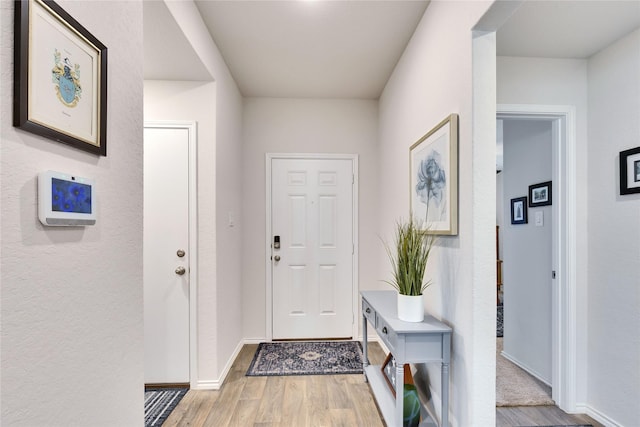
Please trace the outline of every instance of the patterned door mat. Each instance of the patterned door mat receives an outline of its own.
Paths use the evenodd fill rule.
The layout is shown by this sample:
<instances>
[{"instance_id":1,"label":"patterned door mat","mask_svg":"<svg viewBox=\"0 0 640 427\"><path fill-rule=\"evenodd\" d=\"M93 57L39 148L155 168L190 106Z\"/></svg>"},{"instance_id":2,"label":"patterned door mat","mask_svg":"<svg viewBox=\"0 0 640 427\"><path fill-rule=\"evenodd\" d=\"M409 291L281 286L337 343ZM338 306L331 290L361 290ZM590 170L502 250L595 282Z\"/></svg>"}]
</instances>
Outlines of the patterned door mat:
<instances>
[{"instance_id":1,"label":"patterned door mat","mask_svg":"<svg viewBox=\"0 0 640 427\"><path fill-rule=\"evenodd\" d=\"M188 388L170 389L165 388L163 389L149 389L145 390L144 412L145 412L145 427L161 426L187 392Z\"/></svg>"},{"instance_id":2,"label":"patterned door mat","mask_svg":"<svg viewBox=\"0 0 640 427\"><path fill-rule=\"evenodd\" d=\"M352 374L361 374L363 360L361 344L355 341L323 341L319 342L278 342L260 343L248 370L246 376L314 375Z\"/></svg>"}]
</instances>

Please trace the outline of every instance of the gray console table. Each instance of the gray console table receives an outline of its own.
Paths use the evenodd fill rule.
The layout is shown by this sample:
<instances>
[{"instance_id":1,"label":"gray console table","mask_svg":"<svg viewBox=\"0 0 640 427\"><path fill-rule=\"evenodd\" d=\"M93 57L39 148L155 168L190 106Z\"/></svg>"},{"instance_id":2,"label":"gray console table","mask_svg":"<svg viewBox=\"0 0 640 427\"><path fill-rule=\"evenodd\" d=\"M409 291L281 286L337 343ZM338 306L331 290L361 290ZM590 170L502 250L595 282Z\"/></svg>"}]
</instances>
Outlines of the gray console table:
<instances>
[{"instance_id":1,"label":"gray console table","mask_svg":"<svg viewBox=\"0 0 640 427\"><path fill-rule=\"evenodd\" d=\"M369 381L373 393L386 422L391 427L402 427L403 423L404 364L415 363L440 362L442 379L441 414L440 426L448 427L449 373L451 338L452 329L431 316L426 316L422 323L412 323L399 320L397 314L397 291L362 291L363 335L363 348L365 381ZM379 366L369 365L367 350L367 321L371 323L378 335L393 355L397 363L395 373L395 400ZM436 422L434 414L428 414Z\"/></svg>"}]
</instances>

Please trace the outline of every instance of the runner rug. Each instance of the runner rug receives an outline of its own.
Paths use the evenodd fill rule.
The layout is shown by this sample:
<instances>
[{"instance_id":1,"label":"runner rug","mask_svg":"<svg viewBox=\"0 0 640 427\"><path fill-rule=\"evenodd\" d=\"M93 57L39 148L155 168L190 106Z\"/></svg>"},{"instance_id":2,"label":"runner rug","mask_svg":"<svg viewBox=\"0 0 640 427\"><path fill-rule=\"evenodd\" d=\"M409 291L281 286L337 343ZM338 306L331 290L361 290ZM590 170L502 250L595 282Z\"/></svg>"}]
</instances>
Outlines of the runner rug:
<instances>
[{"instance_id":1,"label":"runner rug","mask_svg":"<svg viewBox=\"0 0 640 427\"><path fill-rule=\"evenodd\" d=\"M361 346L360 342L352 341L323 341L319 342L278 342L260 343L248 370L246 376L274 376L297 375L361 374L363 359Z\"/></svg>"},{"instance_id":2,"label":"runner rug","mask_svg":"<svg viewBox=\"0 0 640 427\"><path fill-rule=\"evenodd\" d=\"M144 404L145 420L145 427L161 426L184 396L188 390L187 388L181 388L179 389L151 389L145 390L145 400Z\"/></svg>"}]
</instances>

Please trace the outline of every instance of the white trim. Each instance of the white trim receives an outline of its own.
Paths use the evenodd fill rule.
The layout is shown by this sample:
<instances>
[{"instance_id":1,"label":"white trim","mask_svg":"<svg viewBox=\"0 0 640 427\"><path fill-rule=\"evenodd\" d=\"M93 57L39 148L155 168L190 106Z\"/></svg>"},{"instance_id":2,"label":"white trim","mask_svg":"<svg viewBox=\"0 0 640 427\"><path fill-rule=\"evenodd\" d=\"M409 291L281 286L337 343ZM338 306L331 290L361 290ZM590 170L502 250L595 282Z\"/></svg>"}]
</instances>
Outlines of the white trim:
<instances>
[{"instance_id":1,"label":"white trim","mask_svg":"<svg viewBox=\"0 0 640 427\"><path fill-rule=\"evenodd\" d=\"M616 421L594 408L588 405L584 404L577 404L576 406L578 413L583 413L589 416L600 423L606 426L611 427L624 427L622 423Z\"/></svg>"},{"instance_id":2,"label":"white trim","mask_svg":"<svg viewBox=\"0 0 640 427\"><path fill-rule=\"evenodd\" d=\"M266 212L265 259L266 307L265 311L266 317L265 321L267 342L273 340L273 324L272 311L273 293L271 267L271 238L272 234L271 225L271 183L272 173L271 164L273 159L297 159L336 160L343 159L352 161L353 185L352 197L353 203L352 212L353 222L352 227L353 231L352 240L353 248L352 263L352 337L358 337L359 279L358 273L359 269L359 235L358 231L359 219L358 213L359 197L358 193L359 183L358 162L359 156L354 154L311 153L265 153L265 162Z\"/></svg>"},{"instance_id":3,"label":"white trim","mask_svg":"<svg viewBox=\"0 0 640 427\"><path fill-rule=\"evenodd\" d=\"M222 386L232 367L244 345L249 343L245 340L240 340L237 345L224 367L217 380L206 380L198 381L195 387L193 385L190 387L200 390L219 390Z\"/></svg>"},{"instance_id":4,"label":"white trim","mask_svg":"<svg viewBox=\"0 0 640 427\"><path fill-rule=\"evenodd\" d=\"M553 288L552 319L552 398L560 408L568 412L576 412L577 380L577 311L576 256L577 248L575 219L577 201L576 176L576 139L575 120L576 114L574 106L538 105L505 105L497 105L497 118L503 119L514 118L523 119L548 120L553 122L553 154L554 160L553 175L554 197L553 212L554 218L553 239L554 268L557 273L555 286Z\"/></svg>"},{"instance_id":5,"label":"white trim","mask_svg":"<svg viewBox=\"0 0 640 427\"><path fill-rule=\"evenodd\" d=\"M543 383L550 387L553 386L548 378L544 378L541 374L527 364L522 362L518 359L512 356L504 351L502 351L501 354L504 358L516 365Z\"/></svg>"},{"instance_id":6,"label":"white trim","mask_svg":"<svg viewBox=\"0 0 640 427\"><path fill-rule=\"evenodd\" d=\"M198 272L198 255L197 251L198 245L197 196L197 121L146 121L143 128L184 129L188 130L188 143L189 193L188 197L189 223L189 331L190 388L199 388L201 383L198 378L197 352L198 348L197 335L197 300L198 286L197 282Z\"/></svg>"}]
</instances>

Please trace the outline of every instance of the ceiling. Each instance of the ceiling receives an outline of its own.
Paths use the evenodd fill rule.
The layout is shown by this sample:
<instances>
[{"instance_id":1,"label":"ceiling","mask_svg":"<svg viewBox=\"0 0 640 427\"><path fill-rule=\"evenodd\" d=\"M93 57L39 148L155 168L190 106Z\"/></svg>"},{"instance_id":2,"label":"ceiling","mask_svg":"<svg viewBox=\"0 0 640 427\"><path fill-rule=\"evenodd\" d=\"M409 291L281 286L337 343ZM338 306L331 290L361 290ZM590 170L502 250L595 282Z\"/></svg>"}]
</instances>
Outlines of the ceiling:
<instances>
[{"instance_id":1,"label":"ceiling","mask_svg":"<svg viewBox=\"0 0 640 427\"><path fill-rule=\"evenodd\" d=\"M516 56L562 58L588 58L612 43L640 26L640 1L636 0L617 1L613 0L597 1L583 0L577 1L559 0L553 1L530 0L524 2L515 13L497 32L497 53L501 56Z\"/></svg>"},{"instance_id":2,"label":"ceiling","mask_svg":"<svg viewBox=\"0 0 640 427\"><path fill-rule=\"evenodd\" d=\"M196 0L196 4L242 93L245 97L288 97L377 99L414 31L429 2L395 0L373 1L267 1L226 1ZM497 33L497 55L563 58L586 58L640 26L640 0L577 1L559 0L550 1L530 0L523 4ZM144 1L144 74L146 79L185 80L212 80L210 76L162 1Z\"/></svg>"},{"instance_id":3,"label":"ceiling","mask_svg":"<svg viewBox=\"0 0 640 427\"><path fill-rule=\"evenodd\" d=\"M207 81L212 79L208 72L184 35L163 1L143 1L144 69L144 78L150 80L170 80Z\"/></svg>"}]
</instances>

